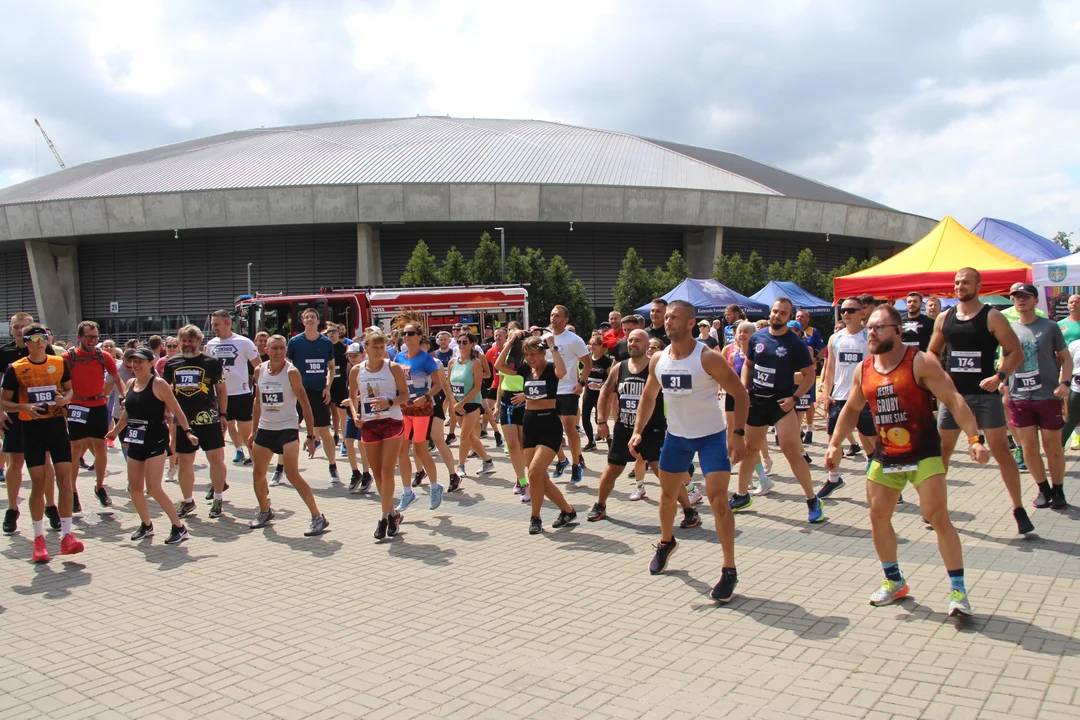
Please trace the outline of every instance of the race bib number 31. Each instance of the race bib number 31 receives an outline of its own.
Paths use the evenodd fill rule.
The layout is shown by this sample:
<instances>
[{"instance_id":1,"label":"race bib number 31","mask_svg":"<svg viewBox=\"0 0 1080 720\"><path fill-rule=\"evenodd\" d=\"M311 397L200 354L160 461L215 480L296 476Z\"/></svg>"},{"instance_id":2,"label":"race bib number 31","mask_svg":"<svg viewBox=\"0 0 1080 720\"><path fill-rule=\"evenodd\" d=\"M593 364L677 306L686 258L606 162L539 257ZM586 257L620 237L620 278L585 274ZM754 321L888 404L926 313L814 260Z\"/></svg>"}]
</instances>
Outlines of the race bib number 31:
<instances>
[{"instance_id":1,"label":"race bib number 31","mask_svg":"<svg viewBox=\"0 0 1080 720\"><path fill-rule=\"evenodd\" d=\"M661 373L660 377L662 390L667 394L689 394L693 392L692 383L692 375L688 372L671 372L667 373Z\"/></svg>"}]
</instances>

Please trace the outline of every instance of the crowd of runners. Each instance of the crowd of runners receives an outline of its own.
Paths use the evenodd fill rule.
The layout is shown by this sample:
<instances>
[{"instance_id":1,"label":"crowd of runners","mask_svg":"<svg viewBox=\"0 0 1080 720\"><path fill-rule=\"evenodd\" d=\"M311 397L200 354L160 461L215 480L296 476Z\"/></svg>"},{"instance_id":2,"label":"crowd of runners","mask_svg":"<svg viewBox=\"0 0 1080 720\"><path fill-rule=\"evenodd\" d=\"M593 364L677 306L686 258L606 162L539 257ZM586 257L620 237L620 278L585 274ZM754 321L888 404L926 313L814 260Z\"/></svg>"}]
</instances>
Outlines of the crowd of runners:
<instances>
[{"instance_id":1,"label":"crowd of runners","mask_svg":"<svg viewBox=\"0 0 1080 720\"><path fill-rule=\"evenodd\" d=\"M310 487L313 481L354 493L376 492L382 503L373 538L394 538L423 485L432 510L471 476L495 473L490 451L506 452L513 470L512 492L528 505L529 534L543 533L545 500L559 511L550 526L561 529L579 517L557 482L582 483L587 454L604 442L608 453L586 521L598 523L616 512L611 494L630 466L630 502L646 497L648 475L658 478L660 534L648 572L663 573L677 549L675 519L684 531L702 524L696 505L706 497L723 553L723 568L711 598L727 603L737 587L734 516L775 489L770 444L779 448L806 500L808 524L825 520L824 499L846 490L841 465L865 475L873 542L885 576L869 603L885 606L910 592L899 565L892 513L910 485L926 523L933 529L950 582L949 615L970 615L959 536L950 521L945 477L961 432L972 461L997 464L1019 534L1035 531L1023 499L1021 469L1032 475L1035 508L1064 508L1064 447L1080 419L1080 296L1069 298L1069 317L1056 324L1036 310L1037 288L1020 282L1010 289L1013 307L1003 312L981 302L979 271L967 267L955 275L956 306L943 312L940 300L910 293L903 312L868 295L843 299L837 325L827 342L788 298L776 299L767 318L752 324L735 305L720 320L699 319L689 302L653 300L649 317L614 313L584 340L563 305L553 307L547 326L483 328L481 338L464 326L428 338L421 316L399 315L389 329L367 328L350 340L342 326L322 322L314 308L302 312L303 332L291 338L260 333L252 340L234 333L229 311L212 313L212 338L190 324L171 337L117 347L90 320L80 324L69 348L24 312L9 321L13 342L0 348L3 469L8 501L2 531L17 532L24 470L29 476L34 563L49 561L44 523L59 531L61 555L80 553L85 546L72 532L72 516L81 511L77 468L94 471L94 495L103 508L112 502L104 485L110 448L118 445L126 461L127 488L140 520L133 542L155 534L146 497L153 498L170 522L167 545L189 539L184 518L196 512L194 461L201 452L209 465L208 517L222 517L228 484L227 445L235 465L251 465L257 509L249 527L261 528L274 521L270 487L292 486L311 513L305 536L321 535L329 525ZM815 411L827 417L825 468L816 482L806 446L812 444ZM322 453L329 467L317 481L299 471L301 446L311 459ZM171 500L164 481L178 481L179 501ZM343 482L338 457L346 458L352 474ZM693 480L700 470L704 491Z\"/></svg>"}]
</instances>

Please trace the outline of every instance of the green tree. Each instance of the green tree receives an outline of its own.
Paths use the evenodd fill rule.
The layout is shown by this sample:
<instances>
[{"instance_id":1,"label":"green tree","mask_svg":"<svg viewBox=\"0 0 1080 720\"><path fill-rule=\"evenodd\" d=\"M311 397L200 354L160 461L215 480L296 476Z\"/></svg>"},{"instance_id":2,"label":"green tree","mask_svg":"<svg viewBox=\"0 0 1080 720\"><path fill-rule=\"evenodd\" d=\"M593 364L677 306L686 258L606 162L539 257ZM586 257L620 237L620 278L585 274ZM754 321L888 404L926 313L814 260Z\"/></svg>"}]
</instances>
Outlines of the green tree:
<instances>
[{"instance_id":1,"label":"green tree","mask_svg":"<svg viewBox=\"0 0 1080 720\"><path fill-rule=\"evenodd\" d=\"M787 279L809 293L824 298L831 294L831 280L819 268L812 249L804 248L799 254L792 265L790 274Z\"/></svg>"},{"instance_id":2,"label":"green tree","mask_svg":"<svg viewBox=\"0 0 1080 720\"><path fill-rule=\"evenodd\" d=\"M476 284L495 284L504 282L501 272L501 255L499 246L492 239L489 233L485 231L480 238L480 242L468 267L469 282Z\"/></svg>"},{"instance_id":3,"label":"green tree","mask_svg":"<svg viewBox=\"0 0 1080 720\"><path fill-rule=\"evenodd\" d=\"M439 283L439 274L435 259L424 240L419 239L408 261L405 270L398 282L404 286L431 286Z\"/></svg>"},{"instance_id":4,"label":"green tree","mask_svg":"<svg viewBox=\"0 0 1080 720\"><path fill-rule=\"evenodd\" d=\"M551 304L559 301L549 301L545 293L547 263L541 251L536 248L527 248L523 251L517 247L513 247L508 254L506 266L507 282L528 285L530 322L538 324L546 324Z\"/></svg>"},{"instance_id":5,"label":"green tree","mask_svg":"<svg viewBox=\"0 0 1080 720\"><path fill-rule=\"evenodd\" d=\"M689 273L687 263L677 249L672 254L665 265L655 268L652 276L653 296L660 297L676 287L688 277Z\"/></svg>"},{"instance_id":6,"label":"green tree","mask_svg":"<svg viewBox=\"0 0 1080 720\"><path fill-rule=\"evenodd\" d=\"M573 276L572 270L560 255L555 255L547 266L543 288L544 301L546 306L540 309L542 313L531 320L537 324L547 324L551 309L556 304L561 304L567 307L570 314L570 324L574 326L578 334L587 338L589 333L595 328L595 314L584 284Z\"/></svg>"},{"instance_id":7,"label":"green tree","mask_svg":"<svg viewBox=\"0 0 1080 720\"><path fill-rule=\"evenodd\" d=\"M743 271L743 287L735 290L741 294L748 296L752 295L760 290L767 284L766 273L766 267L762 258L756 251L751 251L747 261L744 266Z\"/></svg>"},{"instance_id":8,"label":"green tree","mask_svg":"<svg viewBox=\"0 0 1080 720\"><path fill-rule=\"evenodd\" d=\"M1058 231L1052 239L1053 242L1065 249L1069 252L1073 252L1074 250L1072 242L1072 232Z\"/></svg>"},{"instance_id":9,"label":"green tree","mask_svg":"<svg viewBox=\"0 0 1080 720\"><path fill-rule=\"evenodd\" d=\"M441 284L448 285L456 285L467 284L469 281L469 269L461 252L457 250L456 246L451 246L444 259L442 266L439 271L439 280Z\"/></svg>"},{"instance_id":10,"label":"green tree","mask_svg":"<svg viewBox=\"0 0 1080 720\"><path fill-rule=\"evenodd\" d=\"M744 294L742 290L745 286L746 268L739 253L731 255L721 254L714 259L713 278L734 291Z\"/></svg>"},{"instance_id":11,"label":"green tree","mask_svg":"<svg viewBox=\"0 0 1080 720\"><path fill-rule=\"evenodd\" d=\"M627 250L615 285L612 292L615 300L615 309L624 314L629 314L634 312L636 308L648 303L654 296L653 283L648 273L643 266L640 257L632 246Z\"/></svg>"},{"instance_id":12,"label":"green tree","mask_svg":"<svg viewBox=\"0 0 1080 720\"><path fill-rule=\"evenodd\" d=\"M853 257L849 257L847 261L826 275L827 286L826 284L827 292L820 297L827 299L833 299L834 291L834 286L833 282L836 278L852 274L872 267L881 262L881 259L875 256L867 259L860 259Z\"/></svg>"}]
</instances>

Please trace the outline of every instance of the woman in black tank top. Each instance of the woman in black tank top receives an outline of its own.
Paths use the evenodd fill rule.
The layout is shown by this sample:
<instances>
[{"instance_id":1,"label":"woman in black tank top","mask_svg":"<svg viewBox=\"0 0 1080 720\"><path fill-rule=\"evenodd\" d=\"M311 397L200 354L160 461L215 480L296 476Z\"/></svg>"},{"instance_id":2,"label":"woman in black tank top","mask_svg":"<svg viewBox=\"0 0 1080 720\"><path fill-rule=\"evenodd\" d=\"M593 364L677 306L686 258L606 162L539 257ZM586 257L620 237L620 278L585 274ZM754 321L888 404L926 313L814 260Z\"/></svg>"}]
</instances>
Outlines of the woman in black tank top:
<instances>
[{"instance_id":1,"label":"woman in black tank top","mask_svg":"<svg viewBox=\"0 0 1080 720\"><path fill-rule=\"evenodd\" d=\"M130 359L135 377L127 383L123 412L119 420L106 437L111 440L119 436L126 446L129 489L132 502L140 517L140 528L130 537L134 541L153 535L154 531L149 515L144 486L172 522L172 530L165 543L174 545L187 539L188 534L169 498L161 486L169 435L165 422L166 410L172 413L178 425L196 447L198 442L169 384L153 373L154 356L148 349L138 349Z\"/></svg>"}]
</instances>

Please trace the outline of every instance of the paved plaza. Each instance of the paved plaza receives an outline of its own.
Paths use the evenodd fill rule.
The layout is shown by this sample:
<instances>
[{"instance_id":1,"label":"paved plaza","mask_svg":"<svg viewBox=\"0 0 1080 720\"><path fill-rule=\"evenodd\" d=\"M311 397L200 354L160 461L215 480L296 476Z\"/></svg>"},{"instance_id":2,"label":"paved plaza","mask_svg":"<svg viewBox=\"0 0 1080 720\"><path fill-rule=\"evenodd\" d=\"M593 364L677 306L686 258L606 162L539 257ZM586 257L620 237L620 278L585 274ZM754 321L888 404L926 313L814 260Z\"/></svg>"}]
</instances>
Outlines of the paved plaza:
<instances>
[{"instance_id":1,"label":"paved plaza","mask_svg":"<svg viewBox=\"0 0 1080 720\"><path fill-rule=\"evenodd\" d=\"M433 512L423 491L394 541L375 542L378 500L328 486L325 460L302 461L331 527L321 538L305 539L306 512L296 493L287 486L271 490L278 519L263 531L246 528L255 508L249 469L230 466L225 518L207 519L206 466L199 456L198 515L188 521L192 539L178 547L164 546L168 520L155 513L157 536L137 544L127 539L139 522L127 497L119 453L111 454L108 484L116 505L105 512L96 506L89 472L78 480L86 510L76 524L87 551L70 559L58 555L58 533L47 533L53 561L40 567L30 564L31 523L24 503L19 533L1 540L0 635L0 718L130 718L655 718L728 717L1077 718L1080 712L1080 509L1031 511L1039 536L1019 540L996 468L959 462L949 478L951 511L964 545L968 588L976 616L962 626L944 615L949 587L932 532L924 527L915 504L900 505L895 521L912 596L893 607L872 608L866 600L883 577L872 547L859 461L843 461L849 483L826 502L827 524L808 526L806 506L779 453L774 451L779 490L737 516L739 584L735 601L719 607L707 597L721 570L721 554L705 503L701 528L676 532L681 544L665 575L653 577L646 570L658 535L658 485L651 478L647 500L628 502L629 481L621 478L604 522L587 523L604 455L590 452L584 483L567 491L580 523L553 532L554 508L544 509L545 535L528 536L528 511L512 493L510 461L499 452L496 476L469 478ZM1066 493L1078 496L1076 454L1070 452ZM815 484L824 480L821 444L811 447ZM179 499L178 484L165 485L172 498ZM1036 494L1025 474L1025 498Z\"/></svg>"}]
</instances>

